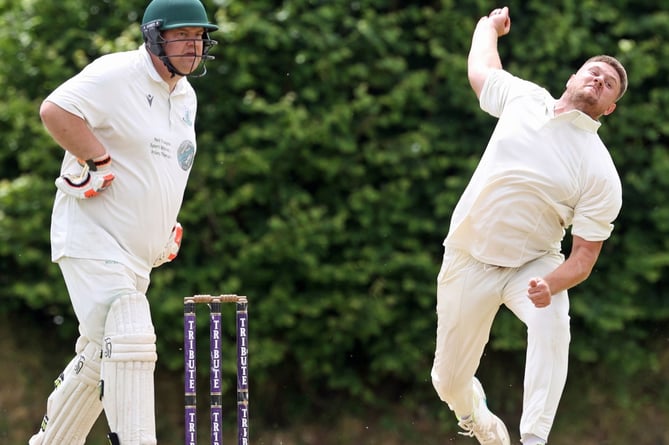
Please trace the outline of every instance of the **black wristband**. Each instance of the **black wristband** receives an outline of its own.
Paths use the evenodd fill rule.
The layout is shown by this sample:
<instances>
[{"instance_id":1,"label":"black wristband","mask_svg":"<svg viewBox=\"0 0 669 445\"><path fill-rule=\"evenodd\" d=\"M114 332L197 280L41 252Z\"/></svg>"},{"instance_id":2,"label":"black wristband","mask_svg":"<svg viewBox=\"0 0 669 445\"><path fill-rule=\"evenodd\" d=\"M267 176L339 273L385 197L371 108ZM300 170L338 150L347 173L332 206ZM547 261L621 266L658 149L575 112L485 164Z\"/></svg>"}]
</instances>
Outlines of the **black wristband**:
<instances>
[{"instance_id":1,"label":"black wristband","mask_svg":"<svg viewBox=\"0 0 669 445\"><path fill-rule=\"evenodd\" d=\"M89 159L85 161L85 162L88 167L90 171L97 171L99 166L101 166L108 163L111 159L109 155L108 155L103 158L104 159L98 160Z\"/></svg>"}]
</instances>

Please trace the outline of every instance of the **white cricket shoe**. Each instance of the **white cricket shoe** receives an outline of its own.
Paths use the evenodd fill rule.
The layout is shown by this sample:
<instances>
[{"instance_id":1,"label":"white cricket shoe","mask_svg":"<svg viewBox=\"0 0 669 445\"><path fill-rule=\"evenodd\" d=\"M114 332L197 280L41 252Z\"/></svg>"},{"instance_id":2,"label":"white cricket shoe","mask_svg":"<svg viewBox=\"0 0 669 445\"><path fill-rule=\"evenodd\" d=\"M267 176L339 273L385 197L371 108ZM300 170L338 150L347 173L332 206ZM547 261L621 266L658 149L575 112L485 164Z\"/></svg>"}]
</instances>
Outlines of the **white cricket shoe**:
<instances>
[{"instance_id":1,"label":"white cricket shoe","mask_svg":"<svg viewBox=\"0 0 669 445\"><path fill-rule=\"evenodd\" d=\"M507 429L502 421L489 410L486 403L486 397L482 386L476 377L474 377L473 387L474 393L473 410L473 414L464 419L460 419L458 425L465 431L458 434L476 438L480 444L491 445L510 445L510 438Z\"/></svg>"}]
</instances>

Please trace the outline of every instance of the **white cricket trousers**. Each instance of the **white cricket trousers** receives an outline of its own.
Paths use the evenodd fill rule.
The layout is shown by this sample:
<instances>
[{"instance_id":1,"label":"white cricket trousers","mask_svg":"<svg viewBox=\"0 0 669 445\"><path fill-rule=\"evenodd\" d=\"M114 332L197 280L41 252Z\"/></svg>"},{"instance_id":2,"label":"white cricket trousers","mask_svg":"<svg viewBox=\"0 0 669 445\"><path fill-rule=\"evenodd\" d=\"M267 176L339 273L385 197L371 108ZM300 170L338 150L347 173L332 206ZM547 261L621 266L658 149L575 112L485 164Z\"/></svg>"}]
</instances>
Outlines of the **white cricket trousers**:
<instances>
[{"instance_id":1,"label":"white cricket trousers","mask_svg":"<svg viewBox=\"0 0 669 445\"><path fill-rule=\"evenodd\" d=\"M79 323L79 330L82 337L86 337L91 341L101 346L104 335L105 324L111 304L121 296L137 293L146 294L149 284L149 280L138 276L121 263L110 261L81 259L77 258L63 257L58 262L67 287L71 302Z\"/></svg>"},{"instance_id":2,"label":"white cricket trousers","mask_svg":"<svg viewBox=\"0 0 669 445\"><path fill-rule=\"evenodd\" d=\"M496 314L503 303L527 326L527 346L522 415L520 425L520 435L533 434L547 441L567 377L570 335L568 295L566 291L553 295L551 304L545 308L536 308L526 295L530 278L546 276L565 260L559 252L549 253L518 268L498 267L481 263L463 251L446 248L441 269L437 279L437 332L435 356L431 374L434 387L442 401L446 402L459 418L470 415L473 409L472 380L478 368Z\"/></svg>"}]
</instances>

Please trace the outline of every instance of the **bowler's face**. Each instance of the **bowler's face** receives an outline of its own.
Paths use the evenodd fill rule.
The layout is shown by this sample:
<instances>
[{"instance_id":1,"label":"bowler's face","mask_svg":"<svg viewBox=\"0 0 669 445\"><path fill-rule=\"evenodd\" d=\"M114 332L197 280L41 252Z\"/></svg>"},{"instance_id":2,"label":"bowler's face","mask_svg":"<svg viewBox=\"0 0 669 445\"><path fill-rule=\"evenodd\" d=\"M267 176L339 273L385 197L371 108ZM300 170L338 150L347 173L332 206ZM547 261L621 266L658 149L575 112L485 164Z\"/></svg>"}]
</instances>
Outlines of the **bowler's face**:
<instances>
[{"instance_id":1,"label":"bowler's face","mask_svg":"<svg viewBox=\"0 0 669 445\"><path fill-rule=\"evenodd\" d=\"M572 76L567 84L567 89L576 108L596 118L602 115L610 114L615 108L615 103L618 97L621 86L621 81L615 69L610 65L604 62L595 61L585 64Z\"/></svg>"}]
</instances>

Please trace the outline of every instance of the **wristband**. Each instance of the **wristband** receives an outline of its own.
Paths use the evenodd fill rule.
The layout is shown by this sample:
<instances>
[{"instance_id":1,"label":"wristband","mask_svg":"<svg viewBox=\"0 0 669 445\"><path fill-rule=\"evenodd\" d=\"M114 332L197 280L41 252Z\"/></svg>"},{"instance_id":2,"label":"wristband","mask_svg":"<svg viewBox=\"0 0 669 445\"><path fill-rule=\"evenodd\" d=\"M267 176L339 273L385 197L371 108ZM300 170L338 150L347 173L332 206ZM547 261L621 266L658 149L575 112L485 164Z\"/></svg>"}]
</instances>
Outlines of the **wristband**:
<instances>
[{"instance_id":1,"label":"wristband","mask_svg":"<svg viewBox=\"0 0 669 445\"><path fill-rule=\"evenodd\" d=\"M97 171L99 167L110 162L111 158L109 154L105 153L105 154L97 158L84 161L85 163L88 167L90 171Z\"/></svg>"}]
</instances>

